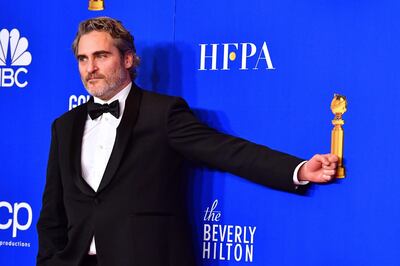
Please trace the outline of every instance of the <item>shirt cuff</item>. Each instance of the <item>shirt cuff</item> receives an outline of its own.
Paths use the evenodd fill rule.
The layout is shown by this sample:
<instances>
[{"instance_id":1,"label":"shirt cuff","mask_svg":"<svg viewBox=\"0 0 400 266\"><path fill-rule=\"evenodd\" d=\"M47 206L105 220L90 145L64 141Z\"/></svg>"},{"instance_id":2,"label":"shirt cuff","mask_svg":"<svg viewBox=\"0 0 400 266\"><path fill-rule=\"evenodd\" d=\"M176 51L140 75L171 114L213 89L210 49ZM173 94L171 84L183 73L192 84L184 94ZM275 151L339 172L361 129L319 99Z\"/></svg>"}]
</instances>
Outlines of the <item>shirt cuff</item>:
<instances>
[{"instance_id":1,"label":"shirt cuff","mask_svg":"<svg viewBox=\"0 0 400 266\"><path fill-rule=\"evenodd\" d=\"M298 178L298 172L301 166L307 162L308 161L304 161L300 163L295 169L293 175L293 180L294 184L298 186L299 185L306 185L310 182L308 181L299 181Z\"/></svg>"}]
</instances>

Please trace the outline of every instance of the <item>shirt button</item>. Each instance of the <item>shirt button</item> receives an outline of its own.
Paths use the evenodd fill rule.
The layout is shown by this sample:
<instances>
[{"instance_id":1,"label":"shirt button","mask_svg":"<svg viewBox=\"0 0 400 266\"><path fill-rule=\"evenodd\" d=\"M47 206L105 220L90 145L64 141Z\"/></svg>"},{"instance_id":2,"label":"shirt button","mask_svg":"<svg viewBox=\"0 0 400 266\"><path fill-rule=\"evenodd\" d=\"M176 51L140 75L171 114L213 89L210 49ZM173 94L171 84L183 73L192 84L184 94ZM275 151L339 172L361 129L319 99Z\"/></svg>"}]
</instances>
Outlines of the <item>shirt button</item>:
<instances>
[{"instance_id":1,"label":"shirt button","mask_svg":"<svg viewBox=\"0 0 400 266\"><path fill-rule=\"evenodd\" d=\"M101 145L98 147L102 150L104 148L103 145Z\"/></svg>"},{"instance_id":2,"label":"shirt button","mask_svg":"<svg viewBox=\"0 0 400 266\"><path fill-rule=\"evenodd\" d=\"M106 121L110 120L106 117L105 120Z\"/></svg>"}]
</instances>

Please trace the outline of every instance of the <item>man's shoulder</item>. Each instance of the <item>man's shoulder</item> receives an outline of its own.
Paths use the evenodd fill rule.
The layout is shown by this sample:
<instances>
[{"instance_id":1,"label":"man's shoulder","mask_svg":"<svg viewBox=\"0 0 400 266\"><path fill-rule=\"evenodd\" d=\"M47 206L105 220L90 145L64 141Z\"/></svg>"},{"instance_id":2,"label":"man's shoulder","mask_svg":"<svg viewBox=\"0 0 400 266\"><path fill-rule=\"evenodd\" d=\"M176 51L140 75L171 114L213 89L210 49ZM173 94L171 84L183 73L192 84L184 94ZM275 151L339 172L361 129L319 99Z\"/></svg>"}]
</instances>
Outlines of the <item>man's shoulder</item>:
<instances>
[{"instance_id":1,"label":"man's shoulder","mask_svg":"<svg viewBox=\"0 0 400 266\"><path fill-rule=\"evenodd\" d=\"M143 98L147 100L159 101L164 102L171 102L175 101L181 97L179 96L171 95L163 93L141 89L143 94Z\"/></svg>"},{"instance_id":2,"label":"man's shoulder","mask_svg":"<svg viewBox=\"0 0 400 266\"><path fill-rule=\"evenodd\" d=\"M80 115L86 117L87 113L86 111L87 109L87 103L84 103L84 104L77 106L70 110L64 113L55 119L55 120L58 123L64 124L65 123L69 123L73 122L76 117Z\"/></svg>"},{"instance_id":3,"label":"man's shoulder","mask_svg":"<svg viewBox=\"0 0 400 266\"><path fill-rule=\"evenodd\" d=\"M170 95L152 91L144 90L142 90L142 93L141 108L150 108L154 109L163 110L171 108L173 106L181 104L187 105L186 101L181 97L180 96Z\"/></svg>"}]
</instances>

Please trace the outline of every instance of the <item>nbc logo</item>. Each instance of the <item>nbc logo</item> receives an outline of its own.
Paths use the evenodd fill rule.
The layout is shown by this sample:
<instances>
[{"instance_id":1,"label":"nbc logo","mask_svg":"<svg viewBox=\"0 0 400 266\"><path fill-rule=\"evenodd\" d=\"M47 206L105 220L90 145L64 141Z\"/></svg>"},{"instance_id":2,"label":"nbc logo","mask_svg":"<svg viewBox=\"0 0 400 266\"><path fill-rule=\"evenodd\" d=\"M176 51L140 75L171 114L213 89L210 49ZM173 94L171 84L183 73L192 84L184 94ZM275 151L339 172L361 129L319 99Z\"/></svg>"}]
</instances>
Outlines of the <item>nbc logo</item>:
<instances>
[{"instance_id":1,"label":"nbc logo","mask_svg":"<svg viewBox=\"0 0 400 266\"><path fill-rule=\"evenodd\" d=\"M31 52L27 51L28 45L28 40L24 37L20 38L20 32L16 29L12 29L10 32L6 29L2 29L0 32L0 87L10 87L14 86L14 84L20 88L23 88L27 86L28 82L21 79L21 73L27 74L28 70L24 66L29 66L32 60ZM2 67L8 65L12 67Z\"/></svg>"}]
</instances>

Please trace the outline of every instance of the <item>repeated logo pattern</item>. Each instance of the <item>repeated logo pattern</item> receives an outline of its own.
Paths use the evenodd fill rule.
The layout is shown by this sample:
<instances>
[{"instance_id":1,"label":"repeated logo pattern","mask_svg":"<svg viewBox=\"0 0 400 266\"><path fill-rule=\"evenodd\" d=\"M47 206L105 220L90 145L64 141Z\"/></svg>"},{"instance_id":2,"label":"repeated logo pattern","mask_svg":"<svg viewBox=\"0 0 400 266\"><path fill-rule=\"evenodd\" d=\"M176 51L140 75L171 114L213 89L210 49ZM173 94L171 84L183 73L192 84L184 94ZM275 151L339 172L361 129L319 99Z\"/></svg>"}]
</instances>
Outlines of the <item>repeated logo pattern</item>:
<instances>
[{"instance_id":1,"label":"repeated logo pattern","mask_svg":"<svg viewBox=\"0 0 400 266\"><path fill-rule=\"evenodd\" d=\"M10 58L11 66L26 66L30 64L32 60L31 52L27 51L28 47L28 42L27 38L23 37L21 38L18 30L13 28L10 32L6 29L2 29L0 32L0 66L6 66L8 62L7 61L8 55Z\"/></svg>"}]
</instances>

